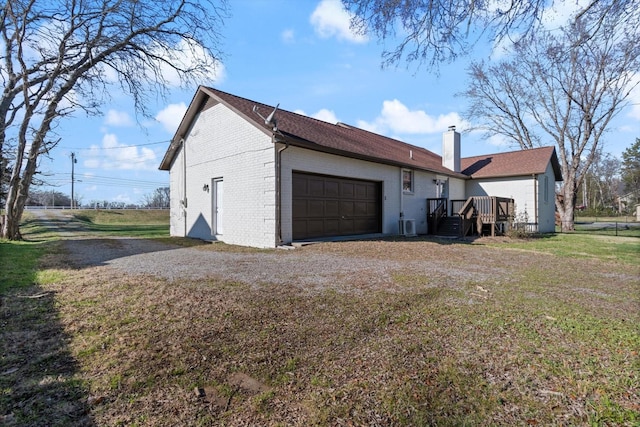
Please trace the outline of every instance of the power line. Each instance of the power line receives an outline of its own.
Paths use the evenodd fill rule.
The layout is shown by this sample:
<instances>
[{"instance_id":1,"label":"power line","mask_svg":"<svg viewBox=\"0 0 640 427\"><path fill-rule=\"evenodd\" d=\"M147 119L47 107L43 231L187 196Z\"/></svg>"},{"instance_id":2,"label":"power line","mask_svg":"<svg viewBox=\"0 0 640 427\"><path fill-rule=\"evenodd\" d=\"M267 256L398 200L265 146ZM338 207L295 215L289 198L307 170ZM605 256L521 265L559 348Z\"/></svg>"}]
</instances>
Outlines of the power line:
<instances>
[{"instance_id":1,"label":"power line","mask_svg":"<svg viewBox=\"0 0 640 427\"><path fill-rule=\"evenodd\" d=\"M164 182L155 181L143 180L124 178L109 177L94 175L83 175L83 177L89 179L96 178L100 178L114 180L143 183L154 184L163 184Z\"/></svg>"},{"instance_id":2,"label":"power line","mask_svg":"<svg viewBox=\"0 0 640 427\"><path fill-rule=\"evenodd\" d=\"M162 141L155 142L140 144L136 144L126 145L114 147L97 147L98 150L125 149L135 147L140 147L153 145L164 144L171 142L171 140L164 140ZM79 150L86 151L95 150L96 147L90 148L82 147L71 147L59 146L56 148L62 149L75 150Z\"/></svg>"},{"instance_id":3,"label":"power line","mask_svg":"<svg viewBox=\"0 0 640 427\"><path fill-rule=\"evenodd\" d=\"M87 174L81 174L82 179L92 179L97 178L107 180L133 182L151 184L156 184L160 185L162 184L166 184L166 182L144 180L125 178L121 178L104 176ZM58 173L54 175L71 175L68 173Z\"/></svg>"},{"instance_id":4,"label":"power line","mask_svg":"<svg viewBox=\"0 0 640 427\"><path fill-rule=\"evenodd\" d=\"M81 175L80 177L76 176L75 181L76 183L80 183L84 186L89 185L95 185L105 187L135 188L148 189L155 189L161 187L168 187L168 182L151 181L134 179L99 176L91 175L93 176ZM44 185L57 186L69 184L71 181L70 173L59 173L54 176L50 176L44 181Z\"/></svg>"}]
</instances>

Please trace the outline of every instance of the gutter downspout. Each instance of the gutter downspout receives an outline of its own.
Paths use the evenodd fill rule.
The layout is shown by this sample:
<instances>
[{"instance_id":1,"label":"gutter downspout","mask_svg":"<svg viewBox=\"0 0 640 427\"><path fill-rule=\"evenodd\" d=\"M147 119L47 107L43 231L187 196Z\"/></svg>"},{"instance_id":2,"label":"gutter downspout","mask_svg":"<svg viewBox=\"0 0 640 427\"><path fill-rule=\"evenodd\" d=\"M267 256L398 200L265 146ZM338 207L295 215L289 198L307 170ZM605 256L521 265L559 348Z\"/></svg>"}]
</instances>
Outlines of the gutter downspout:
<instances>
[{"instance_id":1,"label":"gutter downspout","mask_svg":"<svg viewBox=\"0 0 640 427\"><path fill-rule=\"evenodd\" d=\"M184 138L180 138L180 142L182 146L183 156L183 198L182 202L184 223L184 237L187 237L187 184L186 153L186 147Z\"/></svg>"},{"instance_id":2,"label":"gutter downspout","mask_svg":"<svg viewBox=\"0 0 640 427\"><path fill-rule=\"evenodd\" d=\"M399 222L399 227L398 234L399 234L404 231L401 225L404 218L403 205L403 192L404 194L403 185L403 172L404 172L402 167L401 166L399 170L400 174L399 184L400 194L400 203Z\"/></svg>"},{"instance_id":3,"label":"gutter downspout","mask_svg":"<svg viewBox=\"0 0 640 427\"><path fill-rule=\"evenodd\" d=\"M276 207L276 247L283 245L282 232L282 205L281 178L282 172L281 163L282 165L281 158L282 152L288 148L289 144L285 140L285 146L276 150L275 160L276 176L276 201L275 199ZM272 136L272 141L274 146L278 143L275 133Z\"/></svg>"},{"instance_id":4,"label":"gutter downspout","mask_svg":"<svg viewBox=\"0 0 640 427\"><path fill-rule=\"evenodd\" d=\"M533 173L534 187L534 223L539 225L538 222L538 194L537 175Z\"/></svg>"}]
</instances>

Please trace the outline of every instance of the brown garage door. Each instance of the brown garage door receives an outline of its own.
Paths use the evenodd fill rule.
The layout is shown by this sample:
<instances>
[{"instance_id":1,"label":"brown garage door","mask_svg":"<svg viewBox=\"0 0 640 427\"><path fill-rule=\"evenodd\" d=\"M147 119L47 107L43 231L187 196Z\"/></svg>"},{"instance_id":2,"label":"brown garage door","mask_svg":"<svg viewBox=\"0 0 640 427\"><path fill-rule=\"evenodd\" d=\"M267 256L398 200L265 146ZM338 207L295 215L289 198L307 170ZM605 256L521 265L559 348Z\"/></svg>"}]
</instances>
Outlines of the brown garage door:
<instances>
[{"instance_id":1,"label":"brown garage door","mask_svg":"<svg viewBox=\"0 0 640 427\"><path fill-rule=\"evenodd\" d=\"M377 233L381 232L381 183L331 176L293 172L293 240L313 238Z\"/></svg>"}]
</instances>

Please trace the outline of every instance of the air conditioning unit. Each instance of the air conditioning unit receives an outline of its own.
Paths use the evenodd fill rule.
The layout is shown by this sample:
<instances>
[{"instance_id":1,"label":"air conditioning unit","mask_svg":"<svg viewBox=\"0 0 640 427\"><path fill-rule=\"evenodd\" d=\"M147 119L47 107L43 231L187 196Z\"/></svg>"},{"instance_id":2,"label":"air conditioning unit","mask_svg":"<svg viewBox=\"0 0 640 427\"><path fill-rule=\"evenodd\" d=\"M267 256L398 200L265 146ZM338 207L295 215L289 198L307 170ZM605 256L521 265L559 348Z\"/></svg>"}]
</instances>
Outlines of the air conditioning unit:
<instances>
[{"instance_id":1,"label":"air conditioning unit","mask_svg":"<svg viewBox=\"0 0 640 427\"><path fill-rule=\"evenodd\" d=\"M399 233L400 235L404 235L406 237L414 237L418 234L416 234L415 223L415 219L402 219L400 220L399 221Z\"/></svg>"}]
</instances>

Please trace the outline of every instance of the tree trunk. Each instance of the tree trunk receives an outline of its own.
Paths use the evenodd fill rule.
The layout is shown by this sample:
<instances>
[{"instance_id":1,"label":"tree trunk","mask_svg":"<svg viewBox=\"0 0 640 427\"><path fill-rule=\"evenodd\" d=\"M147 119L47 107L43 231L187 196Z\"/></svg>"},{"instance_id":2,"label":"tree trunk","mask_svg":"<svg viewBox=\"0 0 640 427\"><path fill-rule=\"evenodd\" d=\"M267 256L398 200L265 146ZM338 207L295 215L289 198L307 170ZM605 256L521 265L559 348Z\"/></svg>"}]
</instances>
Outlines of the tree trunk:
<instances>
[{"instance_id":1,"label":"tree trunk","mask_svg":"<svg viewBox=\"0 0 640 427\"><path fill-rule=\"evenodd\" d=\"M19 228L20 218L16 218L7 208L7 211L2 218L2 233L1 237L10 240L22 240Z\"/></svg>"},{"instance_id":2,"label":"tree trunk","mask_svg":"<svg viewBox=\"0 0 640 427\"><path fill-rule=\"evenodd\" d=\"M574 220L574 214L575 204L577 196L577 192L575 186L575 184L572 179L571 182L565 184L562 189L556 200L556 206L560 219L560 232L575 231Z\"/></svg>"},{"instance_id":3,"label":"tree trunk","mask_svg":"<svg viewBox=\"0 0 640 427\"><path fill-rule=\"evenodd\" d=\"M22 240L22 236L19 227L27 197L27 191L23 189L22 182L18 186L18 190L14 192L10 191L7 198L6 208L2 223L1 237L10 240Z\"/></svg>"}]
</instances>

